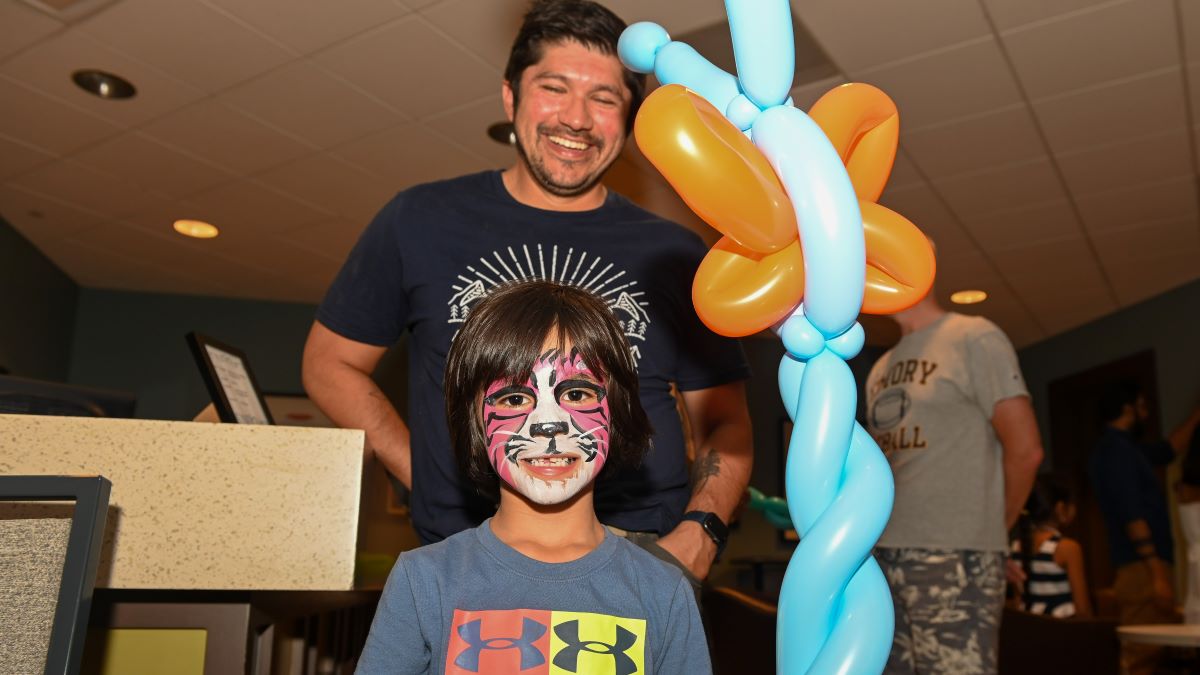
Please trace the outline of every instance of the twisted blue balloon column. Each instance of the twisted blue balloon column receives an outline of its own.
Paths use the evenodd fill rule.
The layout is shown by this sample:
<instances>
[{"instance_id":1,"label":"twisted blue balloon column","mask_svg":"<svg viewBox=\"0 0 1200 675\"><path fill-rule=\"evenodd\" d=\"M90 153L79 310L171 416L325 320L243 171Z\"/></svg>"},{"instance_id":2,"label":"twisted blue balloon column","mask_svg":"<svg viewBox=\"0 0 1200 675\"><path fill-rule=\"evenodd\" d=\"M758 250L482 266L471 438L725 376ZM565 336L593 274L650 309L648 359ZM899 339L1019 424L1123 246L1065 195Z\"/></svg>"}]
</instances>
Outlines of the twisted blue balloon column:
<instances>
[{"instance_id":1,"label":"twisted blue balloon column","mask_svg":"<svg viewBox=\"0 0 1200 675\"><path fill-rule=\"evenodd\" d=\"M726 0L739 77L723 72L686 44L672 41L663 27L650 23L633 24L623 33L617 50L623 62L634 71L653 72L662 84L680 83L708 100L750 138L772 164L795 209L805 264L805 300L779 329L787 352L778 369L781 395L793 425L784 481L791 521L802 537L785 573L778 611L777 663L780 674L882 673L892 643L894 616L889 587L871 552L891 513L894 489L889 465L876 444L854 419L858 389L846 361L860 352L865 336L856 319L863 301L866 259L862 220L854 190L841 159L819 126L786 98L795 66L790 10L788 0Z\"/></svg>"}]
</instances>

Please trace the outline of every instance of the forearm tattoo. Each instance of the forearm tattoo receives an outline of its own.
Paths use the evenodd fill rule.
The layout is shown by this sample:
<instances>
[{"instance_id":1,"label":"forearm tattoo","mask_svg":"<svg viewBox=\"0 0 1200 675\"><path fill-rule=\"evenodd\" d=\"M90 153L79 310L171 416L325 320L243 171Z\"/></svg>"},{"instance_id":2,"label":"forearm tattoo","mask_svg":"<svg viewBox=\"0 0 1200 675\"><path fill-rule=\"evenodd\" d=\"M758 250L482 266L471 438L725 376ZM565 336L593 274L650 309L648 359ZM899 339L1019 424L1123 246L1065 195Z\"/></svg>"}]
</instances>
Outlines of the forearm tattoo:
<instances>
[{"instance_id":1,"label":"forearm tattoo","mask_svg":"<svg viewBox=\"0 0 1200 675\"><path fill-rule=\"evenodd\" d=\"M692 476L693 492L700 492L711 477L716 476L720 474L720 456L714 449L710 449L694 461L692 468Z\"/></svg>"}]
</instances>

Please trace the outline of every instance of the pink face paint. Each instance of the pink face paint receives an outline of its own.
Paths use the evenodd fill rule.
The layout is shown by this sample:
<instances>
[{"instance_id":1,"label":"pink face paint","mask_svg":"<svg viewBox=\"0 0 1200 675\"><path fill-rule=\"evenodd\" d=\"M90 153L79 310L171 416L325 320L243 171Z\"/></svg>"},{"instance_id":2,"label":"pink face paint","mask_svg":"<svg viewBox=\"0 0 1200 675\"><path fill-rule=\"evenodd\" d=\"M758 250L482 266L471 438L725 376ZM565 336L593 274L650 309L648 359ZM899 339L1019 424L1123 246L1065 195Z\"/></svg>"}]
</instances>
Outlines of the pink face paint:
<instances>
[{"instance_id":1,"label":"pink face paint","mask_svg":"<svg viewBox=\"0 0 1200 675\"><path fill-rule=\"evenodd\" d=\"M535 361L529 380L520 385L498 380L487 387L482 406L483 422L489 460L503 481L535 503L554 504L566 501L588 485L604 464L608 452L609 432L609 407L604 383L590 369L573 348L568 354L552 348Z\"/></svg>"}]
</instances>

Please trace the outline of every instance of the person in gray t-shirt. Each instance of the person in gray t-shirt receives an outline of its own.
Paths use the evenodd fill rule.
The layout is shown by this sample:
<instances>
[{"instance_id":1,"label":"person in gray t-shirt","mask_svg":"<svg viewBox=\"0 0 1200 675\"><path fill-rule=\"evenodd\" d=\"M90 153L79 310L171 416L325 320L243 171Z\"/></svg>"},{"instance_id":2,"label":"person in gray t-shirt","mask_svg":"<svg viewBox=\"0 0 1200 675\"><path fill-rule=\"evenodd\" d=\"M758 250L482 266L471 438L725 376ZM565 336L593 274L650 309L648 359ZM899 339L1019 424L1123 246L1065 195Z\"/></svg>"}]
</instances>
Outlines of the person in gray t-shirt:
<instances>
[{"instance_id":1,"label":"person in gray t-shirt","mask_svg":"<svg viewBox=\"0 0 1200 675\"><path fill-rule=\"evenodd\" d=\"M896 634L886 673L942 672L994 674L1005 578L1006 532L1015 522L1028 495L1043 454L1034 414L1012 345L1002 331L987 319L944 311L931 294L915 306L894 316L902 331L902 340L875 363L866 382L868 429L888 457L896 479L895 509L878 545L877 557L892 587L896 616Z\"/></svg>"},{"instance_id":2,"label":"person in gray t-shirt","mask_svg":"<svg viewBox=\"0 0 1200 675\"><path fill-rule=\"evenodd\" d=\"M356 671L360 673L530 674L555 672L640 674L711 673L707 644L692 589L680 570L602 527L593 508L593 482L603 470L638 462L651 431L637 394L637 377L623 331L605 302L583 289L543 280L504 285L475 305L450 349L445 374L446 405L452 443L463 475L484 496L500 502L495 515L480 526L400 556L388 580Z\"/></svg>"}]
</instances>

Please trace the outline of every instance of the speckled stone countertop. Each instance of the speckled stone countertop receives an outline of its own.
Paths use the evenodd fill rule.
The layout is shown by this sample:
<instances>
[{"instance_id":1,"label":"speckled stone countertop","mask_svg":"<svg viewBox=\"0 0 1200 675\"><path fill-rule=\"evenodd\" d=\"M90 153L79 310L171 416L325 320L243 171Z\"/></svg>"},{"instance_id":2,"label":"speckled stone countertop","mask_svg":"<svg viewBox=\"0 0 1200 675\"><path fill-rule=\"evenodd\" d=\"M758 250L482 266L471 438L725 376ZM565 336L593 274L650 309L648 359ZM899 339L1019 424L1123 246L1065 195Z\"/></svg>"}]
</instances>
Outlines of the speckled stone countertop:
<instances>
[{"instance_id":1,"label":"speckled stone countertop","mask_svg":"<svg viewBox=\"0 0 1200 675\"><path fill-rule=\"evenodd\" d=\"M352 588L362 471L364 436L362 431L272 426L14 415L0 415L0 474L105 475L112 483L108 525L97 586L115 588L246 590L342 590Z\"/></svg>"}]
</instances>

